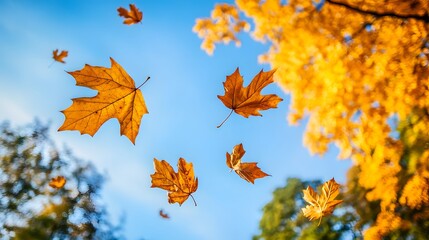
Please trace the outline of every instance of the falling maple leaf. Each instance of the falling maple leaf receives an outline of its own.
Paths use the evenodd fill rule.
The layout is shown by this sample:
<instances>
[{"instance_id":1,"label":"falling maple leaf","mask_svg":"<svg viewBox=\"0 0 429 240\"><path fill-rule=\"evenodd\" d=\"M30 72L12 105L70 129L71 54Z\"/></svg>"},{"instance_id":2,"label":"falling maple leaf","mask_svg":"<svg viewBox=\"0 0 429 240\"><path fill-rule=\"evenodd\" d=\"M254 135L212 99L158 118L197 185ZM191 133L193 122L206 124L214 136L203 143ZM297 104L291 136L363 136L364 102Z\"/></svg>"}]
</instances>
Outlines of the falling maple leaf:
<instances>
[{"instance_id":1,"label":"falling maple leaf","mask_svg":"<svg viewBox=\"0 0 429 240\"><path fill-rule=\"evenodd\" d=\"M164 213L162 209L159 211L159 214L162 218L167 219L169 219L170 218L168 214Z\"/></svg>"},{"instance_id":2,"label":"falling maple leaf","mask_svg":"<svg viewBox=\"0 0 429 240\"><path fill-rule=\"evenodd\" d=\"M335 200L339 193L339 189L340 185L332 178L332 179L324 183L322 187L322 194L318 195L311 186L308 186L307 189L303 190L304 195L303 197L305 201L309 203L306 207L301 209L305 217L306 217L311 221L319 218L319 226L323 216L331 215L334 210L335 206L343 202L343 200Z\"/></svg>"},{"instance_id":3,"label":"falling maple leaf","mask_svg":"<svg viewBox=\"0 0 429 240\"><path fill-rule=\"evenodd\" d=\"M135 24L141 22L143 15L143 14L134 4L130 4L130 11L122 7L120 7L116 10L119 12L119 16L124 17L125 19L123 23L128 25Z\"/></svg>"},{"instance_id":4,"label":"falling maple leaf","mask_svg":"<svg viewBox=\"0 0 429 240\"><path fill-rule=\"evenodd\" d=\"M68 56L68 51L66 51L62 50L60 54L58 54L59 49L57 49L53 51L53 59L58 62L65 63L65 61L63 59Z\"/></svg>"},{"instance_id":5,"label":"falling maple leaf","mask_svg":"<svg viewBox=\"0 0 429 240\"><path fill-rule=\"evenodd\" d=\"M58 189L63 187L65 185L66 181L65 177L61 176L58 176L54 178L51 178L50 183L49 181L49 185L50 187Z\"/></svg>"},{"instance_id":6,"label":"falling maple leaf","mask_svg":"<svg viewBox=\"0 0 429 240\"><path fill-rule=\"evenodd\" d=\"M218 128L229 118L233 111L247 118L251 115L256 116L262 116L259 112L259 110L266 110L272 108L277 108L277 104L283 100L275 94L261 95L261 90L269 84L273 82L273 75L275 70L264 72L261 70L253 79L247 87L243 87L243 79L239 72L239 67L233 74L226 77L226 81L223 83L225 92L224 96L217 95L218 97L223 103L227 107L231 109L231 111L227 117L218 127Z\"/></svg>"},{"instance_id":7,"label":"falling maple leaf","mask_svg":"<svg viewBox=\"0 0 429 240\"><path fill-rule=\"evenodd\" d=\"M100 67L87 65L81 70L69 72L76 80L76 85L83 86L99 91L95 97L85 97L72 99L73 103L70 107L62 111L65 116L65 121L58 131L69 130L78 130L82 134L88 134L93 136L106 121L112 118L117 118L121 127L120 133L127 136L134 145L135 139L139 131L141 119L148 111L142 94L139 88L146 82L149 78L136 89L134 81L120 65L111 58L111 68Z\"/></svg>"},{"instance_id":8,"label":"falling maple leaf","mask_svg":"<svg viewBox=\"0 0 429 240\"><path fill-rule=\"evenodd\" d=\"M240 177L249 182L253 184L254 184L254 180L258 178L262 178L270 175L264 172L258 167L256 162L251 162L245 163L241 162L241 158L245 155L245 151L242 144L241 143L235 146L234 147L232 152L230 155L227 151L226 156L226 162L227 166L236 172Z\"/></svg>"},{"instance_id":9,"label":"falling maple leaf","mask_svg":"<svg viewBox=\"0 0 429 240\"><path fill-rule=\"evenodd\" d=\"M179 203L181 206L183 202L187 200L190 195L193 200L195 205L197 205L192 195L196 191L198 187L198 178L195 178L194 173L193 167L192 163L187 163L185 159L181 158L178 161L178 172L176 173L173 169L169 163L164 160L160 161L155 158L154 163L155 173L151 175L152 181L151 187L157 187L168 191L168 203Z\"/></svg>"}]
</instances>

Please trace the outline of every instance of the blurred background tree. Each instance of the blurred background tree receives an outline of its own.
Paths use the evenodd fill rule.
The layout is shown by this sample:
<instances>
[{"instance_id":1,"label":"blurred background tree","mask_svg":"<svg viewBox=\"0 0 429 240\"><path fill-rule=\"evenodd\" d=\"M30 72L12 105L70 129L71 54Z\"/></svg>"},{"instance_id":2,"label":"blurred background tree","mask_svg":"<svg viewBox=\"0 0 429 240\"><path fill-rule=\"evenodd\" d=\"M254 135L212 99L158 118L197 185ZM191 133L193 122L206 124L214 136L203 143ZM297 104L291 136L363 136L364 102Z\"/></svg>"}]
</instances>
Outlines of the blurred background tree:
<instances>
[{"instance_id":1,"label":"blurred background tree","mask_svg":"<svg viewBox=\"0 0 429 240\"><path fill-rule=\"evenodd\" d=\"M48 135L48 127L36 122L30 126L13 129L8 123L0 124L0 239L121 239L120 227L112 225L109 221L105 208L99 200L99 195L103 181L102 175L98 173L94 166L73 156L69 150L59 150ZM63 188L55 189L49 186L50 179L57 176L64 176L67 182Z\"/></svg>"},{"instance_id":2,"label":"blurred background tree","mask_svg":"<svg viewBox=\"0 0 429 240\"><path fill-rule=\"evenodd\" d=\"M429 0L400 1L396 0L316 0L236 0L234 4L216 4L210 18L197 19L194 30L203 40L201 47L209 54L213 54L216 44L234 42L239 45L239 32L252 30L251 35L254 40L270 44L269 50L259 57L260 63L268 63L277 70L275 78L284 91L290 94L290 112L288 118L290 124L296 124L304 119L308 120L304 138L304 143L313 154L324 154L333 142L340 150L339 159L352 159L354 165L349 171L344 195L359 216L359 220L354 226L356 231L363 230L366 239L400 238L405 236L424 240L429 230L429 29Z\"/></svg>"}]
</instances>

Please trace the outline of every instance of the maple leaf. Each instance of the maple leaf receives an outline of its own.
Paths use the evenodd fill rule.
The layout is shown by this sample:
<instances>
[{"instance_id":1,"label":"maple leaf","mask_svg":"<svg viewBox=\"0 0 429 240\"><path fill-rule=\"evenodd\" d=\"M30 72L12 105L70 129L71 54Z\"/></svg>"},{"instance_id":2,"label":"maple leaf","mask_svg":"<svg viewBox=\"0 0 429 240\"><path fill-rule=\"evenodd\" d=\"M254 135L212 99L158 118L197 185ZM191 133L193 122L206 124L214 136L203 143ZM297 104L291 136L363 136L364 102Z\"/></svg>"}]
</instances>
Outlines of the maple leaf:
<instances>
[{"instance_id":1,"label":"maple leaf","mask_svg":"<svg viewBox=\"0 0 429 240\"><path fill-rule=\"evenodd\" d=\"M155 173L151 175L152 188L157 187L168 191L168 203L179 203L181 206L183 202L187 200L190 195L193 200L195 205L197 205L192 195L196 191L198 187L198 178L195 178L194 173L193 167L192 163L187 163L185 159L181 158L178 161L178 172L176 173L173 169L169 163L164 160L159 161L155 157L154 162Z\"/></svg>"},{"instance_id":2,"label":"maple leaf","mask_svg":"<svg viewBox=\"0 0 429 240\"><path fill-rule=\"evenodd\" d=\"M254 180L258 178L262 178L270 175L264 172L258 167L256 162L241 163L241 158L245 155L245 151L242 144L241 143L235 146L234 147L232 152L230 155L227 151L226 156L226 162L227 166L236 172L240 177L249 182L253 184L254 184Z\"/></svg>"},{"instance_id":3,"label":"maple leaf","mask_svg":"<svg viewBox=\"0 0 429 240\"><path fill-rule=\"evenodd\" d=\"M305 217L307 217L311 221L319 218L319 226L323 216L331 215L334 210L335 206L343 202L343 200L335 200L339 193L339 188L340 186L333 177L332 179L324 183L322 187L322 194L318 195L311 186L308 186L307 189L303 190L304 195L303 197L305 201L309 203L306 207L301 209Z\"/></svg>"},{"instance_id":4,"label":"maple leaf","mask_svg":"<svg viewBox=\"0 0 429 240\"><path fill-rule=\"evenodd\" d=\"M253 79L247 87L243 87L243 79L239 72L239 67L233 74L226 77L226 81L223 83L225 92L224 96L217 95L218 97L223 103L227 107L231 109L231 111L227 117L218 127L222 126L225 121L229 118L233 111L247 118L251 115L256 116L263 116L258 112L261 110L266 110L272 108L277 108L277 104L283 100L275 94L261 95L261 90L269 84L273 82L273 75L275 70L264 72L261 70Z\"/></svg>"},{"instance_id":5,"label":"maple leaf","mask_svg":"<svg viewBox=\"0 0 429 240\"><path fill-rule=\"evenodd\" d=\"M73 103L70 107L62 111L65 116L65 121L58 131L69 130L78 130L82 134L88 134L93 136L106 121L112 118L117 118L121 126L120 133L127 136L134 145L135 139L139 131L140 122L144 114L148 113L143 96L139 88L146 82L149 78L136 89L134 81L120 65L111 58L111 68L100 67L87 65L81 70L69 72L76 80L76 85L83 86L99 91L95 97L85 97L72 99Z\"/></svg>"},{"instance_id":6,"label":"maple leaf","mask_svg":"<svg viewBox=\"0 0 429 240\"><path fill-rule=\"evenodd\" d=\"M65 185L66 181L66 179L62 176L58 176L54 178L51 178L50 183L49 181L49 185L50 187L58 189L63 187Z\"/></svg>"},{"instance_id":7,"label":"maple leaf","mask_svg":"<svg viewBox=\"0 0 429 240\"><path fill-rule=\"evenodd\" d=\"M170 218L168 214L164 213L162 209L159 211L159 214L162 218L167 219L169 219Z\"/></svg>"},{"instance_id":8,"label":"maple leaf","mask_svg":"<svg viewBox=\"0 0 429 240\"><path fill-rule=\"evenodd\" d=\"M58 49L57 49L53 51L53 59L58 62L65 63L65 61L63 59L68 56L68 51L66 51L62 50L60 54L58 54Z\"/></svg>"},{"instance_id":9,"label":"maple leaf","mask_svg":"<svg viewBox=\"0 0 429 240\"><path fill-rule=\"evenodd\" d=\"M124 17L125 19L123 23L128 25L135 24L141 22L143 15L143 13L133 4L129 4L130 8L130 11L122 7L120 7L116 10L119 12L119 16Z\"/></svg>"}]
</instances>

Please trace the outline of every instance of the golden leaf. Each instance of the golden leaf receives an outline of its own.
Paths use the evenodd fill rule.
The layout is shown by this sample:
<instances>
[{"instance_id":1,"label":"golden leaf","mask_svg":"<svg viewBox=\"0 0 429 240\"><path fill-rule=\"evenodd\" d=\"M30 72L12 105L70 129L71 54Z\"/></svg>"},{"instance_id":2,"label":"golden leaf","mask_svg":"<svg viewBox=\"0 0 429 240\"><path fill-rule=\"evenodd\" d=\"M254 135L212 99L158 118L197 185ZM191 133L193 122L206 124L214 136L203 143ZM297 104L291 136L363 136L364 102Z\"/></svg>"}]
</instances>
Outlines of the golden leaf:
<instances>
[{"instance_id":1,"label":"golden leaf","mask_svg":"<svg viewBox=\"0 0 429 240\"><path fill-rule=\"evenodd\" d=\"M68 56L68 51L62 50L59 55L58 53L59 49L57 49L53 51L53 59L58 62L65 63L64 58Z\"/></svg>"},{"instance_id":2,"label":"golden leaf","mask_svg":"<svg viewBox=\"0 0 429 240\"><path fill-rule=\"evenodd\" d=\"M61 176L57 176L57 177L51 179L49 183L49 186L53 188L59 189L63 187L66 183L66 181L65 177Z\"/></svg>"},{"instance_id":3,"label":"golden leaf","mask_svg":"<svg viewBox=\"0 0 429 240\"><path fill-rule=\"evenodd\" d=\"M100 67L87 65L81 70L69 72L76 80L76 85L83 86L99 91L95 97L85 97L72 99L73 102L71 106L62 112L65 116L65 121L58 131L69 130L77 130L84 134L94 135L102 125L108 120L112 118L117 118L121 127L120 133L127 136L134 145L135 139L139 131L141 119L144 114L148 113L142 93L139 89L143 84L136 88L134 81L120 65L110 58L112 64L111 68Z\"/></svg>"},{"instance_id":4,"label":"golden leaf","mask_svg":"<svg viewBox=\"0 0 429 240\"><path fill-rule=\"evenodd\" d=\"M304 199L309 205L302 209L304 216L308 218L311 221L319 218L319 224L320 224L322 217L332 214L334 210L335 206L343 202L343 200L335 200L339 193L339 189L340 185L334 181L334 177L332 179L324 183L322 189L322 194L318 195L311 186L308 186L307 189L303 190L304 195Z\"/></svg>"},{"instance_id":5,"label":"golden leaf","mask_svg":"<svg viewBox=\"0 0 429 240\"><path fill-rule=\"evenodd\" d=\"M272 108L277 108L277 104L283 100L275 94L261 95L261 90L269 84L273 82L273 75L275 70L264 72L261 70L253 79L247 87L243 87L243 79L239 72L238 67L233 74L226 77L226 81L223 83L225 92L224 96L218 96L225 106L231 109L231 111L227 118L218 126L218 128L227 120L233 111L247 118L251 115L256 116L263 116L258 112L261 110L266 110Z\"/></svg>"},{"instance_id":6,"label":"golden leaf","mask_svg":"<svg viewBox=\"0 0 429 240\"><path fill-rule=\"evenodd\" d=\"M258 167L256 162L242 163L241 160L245 153L245 151L242 144L240 143L234 147L232 152L230 155L227 151L226 156L226 162L227 166L236 172L240 177L249 182L253 184L254 184L254 180L258 178L262 178L270 175L264 172Z\"/></svg>"},{"instance_id":7,"label":"golden leaf","mask_svg":"<svg viewBox=\"0 0 429 240\"><path fill-rule=\"evenodd\" d=\"M192 195L196 191L198 187L198 178L195 178L194 173L193 167L192 163L187 163L185 159L180 158L178 162L178 172L176 173L173 169L169 163L164 160L159 161L155 157L154 162L155 173L151 175L152 181L151 188L157 187L168 191L168 203L178 203L181 205L187 200L190 195L193 200L196 207L196 203Z\"/></svg>"},{"instance_id":8,"label":"golden leaf","mask_svg":"<svg viewBox=\"0 0 429 240\"><path fill-rule=\"evenodd\" d=\"M119 16L124 17L125 19L123 23L128 25L135 24L141 22L143 15L143 14L134 4L130 4L130 11L122 7L118 8L117 11L119 12Z\"/></svg>"}]
</instances>

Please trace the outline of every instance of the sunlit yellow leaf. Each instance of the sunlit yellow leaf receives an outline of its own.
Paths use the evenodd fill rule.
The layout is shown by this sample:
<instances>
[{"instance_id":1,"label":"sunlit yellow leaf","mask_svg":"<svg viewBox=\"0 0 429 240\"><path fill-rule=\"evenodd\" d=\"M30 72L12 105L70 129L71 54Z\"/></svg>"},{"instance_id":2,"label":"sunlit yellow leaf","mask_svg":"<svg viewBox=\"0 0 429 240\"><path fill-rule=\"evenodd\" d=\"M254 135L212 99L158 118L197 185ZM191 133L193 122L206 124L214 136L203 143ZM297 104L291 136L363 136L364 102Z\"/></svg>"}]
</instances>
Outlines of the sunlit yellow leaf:
<instances>
[{"instance_id":1,"label":"sunlit yellow leaf","mask_svg":"<svg viewBox=\"0 0 429 240\"><path fill-rule=\"evenodd\" d=\"M335 206L343 202L342 200L338 200L334 199L339 195L339 189L340 185L334 181L334 177L332 179L324 183L322 187L322 193L319 195L315 192L311 186L308 186L307 189L303 190L304 195L304 199L309 205L302 209L303 214L311 221L316 219L320 219L319 225L322 217L332 214L334 210Z\"/></svg>"}]
</instances>

